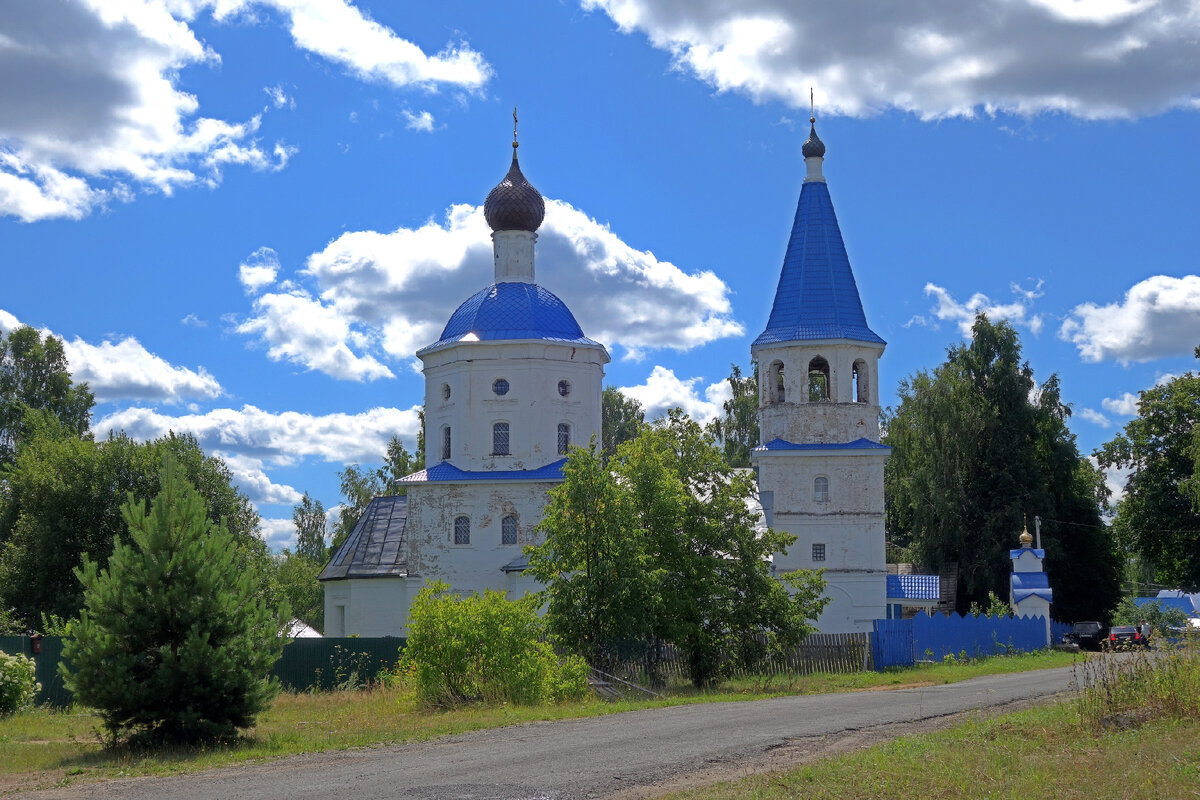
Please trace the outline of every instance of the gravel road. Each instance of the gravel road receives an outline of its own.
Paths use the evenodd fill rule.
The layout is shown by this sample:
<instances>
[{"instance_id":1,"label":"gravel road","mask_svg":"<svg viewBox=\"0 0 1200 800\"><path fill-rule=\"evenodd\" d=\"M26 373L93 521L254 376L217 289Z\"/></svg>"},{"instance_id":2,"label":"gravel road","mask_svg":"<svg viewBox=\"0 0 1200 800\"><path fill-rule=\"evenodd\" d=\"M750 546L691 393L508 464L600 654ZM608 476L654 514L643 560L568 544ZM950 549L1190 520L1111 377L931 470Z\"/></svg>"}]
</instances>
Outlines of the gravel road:
<instances>
[{"instance_id":1,"label":"gravel road","mask_svg":"<svg viewBox=\"0 0 1200 800\"><path fill-rule=\"evenodd\" d=\"M1071 690L1074 672L1066 668L980 678L944 686L794 697L747 702L717 703L630 712L603 717L517 726L462 735L422 744L382 747L294 757L261 764L168 778L144 778L112 781L29 793L30 798L95 798L99 800L185 799L190 800L300 798L368 800L392 798L499 800L554 800L649 797L669 788L796 763L810 756L856 747L909 732L932 729L962 712L1021 703Z\"/></svg>"}]
</instances>

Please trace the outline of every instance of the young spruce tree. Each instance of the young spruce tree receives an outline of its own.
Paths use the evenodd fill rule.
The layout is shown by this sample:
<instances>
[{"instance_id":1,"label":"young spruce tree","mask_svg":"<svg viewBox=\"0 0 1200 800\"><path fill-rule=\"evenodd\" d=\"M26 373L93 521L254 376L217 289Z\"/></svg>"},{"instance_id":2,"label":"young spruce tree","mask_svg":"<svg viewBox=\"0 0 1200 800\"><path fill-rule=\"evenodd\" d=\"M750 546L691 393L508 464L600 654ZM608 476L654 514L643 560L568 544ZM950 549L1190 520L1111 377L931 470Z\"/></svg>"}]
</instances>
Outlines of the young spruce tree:
<instances>
[{"instance_id":1,"label":"young spruce tree","mask_svg":"<svg viewBox=\"0 0 1200 800\"><path fill-rule=\"evenodd\" d=\"M161 489L148 510L131 496L121 510L131 533L129 545L116 541L106 570L85 556L82 567L74 571L85 587L85 605L64 647L64 678L79 703L97 708L113 740L127 736L151 741L190 742L228 737L249 726L277 691L267 674L282 650L281 628L289 610L270 611L250 576L239 568L236 543L224 525L208 522L204 502L172 458L163 469Z\"/></svg>"}]
</instances>

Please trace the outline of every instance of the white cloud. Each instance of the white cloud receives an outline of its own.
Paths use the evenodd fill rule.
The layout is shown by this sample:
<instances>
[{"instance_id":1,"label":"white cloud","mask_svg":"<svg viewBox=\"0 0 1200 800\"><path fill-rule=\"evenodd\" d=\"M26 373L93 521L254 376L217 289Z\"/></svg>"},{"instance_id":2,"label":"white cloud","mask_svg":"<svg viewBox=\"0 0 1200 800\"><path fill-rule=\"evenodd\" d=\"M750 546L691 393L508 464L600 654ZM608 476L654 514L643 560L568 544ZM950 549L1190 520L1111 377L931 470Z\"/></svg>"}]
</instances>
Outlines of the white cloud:
<instances>
[{"instance_id":1,"label":"white cloud","mask_svg":"<svg viewBox=\"0 0 1200 800\"><path fill-rule=\"evenodd\" d=\"M213 454L222 458L233 474L235 483L241 491L245 493L256 506L279 504L294 505L301 500L302 494L291 485L273 483L264 470L264 463L262 459L236 453L215 450Z\"/></svg>"},{"instance_id":2,"label":"white cloud","mask_svg":"<svg viewBox=\"0 0 1200 800\"><path fill-rule=\"evenodd\" d=\"M388 442L393 435L400 436L411 450L419 428L418 407L408 409L376 408L356 414L341 413L317 415L291 411L273 413L246 404L241 409L223 408L206 412L172 416L147 408L129 408L117 411L94 423L92 428L100 436L112 430L123 430L134 438L148 440L160 437L171 431L193 434L205 450L251 457L273 465L293 464L299 459L314 457L333 463L375 463L381 461Z\"/></svg>"},{"instance_id":3,"label":"white cloud","mask_svg":"<svg viewBox=\"0 0 1200 800\"><path fill-rule=\"evenodd\" d=\"M280 84L272 87L264 87L263 91L267 94L273 106L278 109L283 108L295 109L296 105L294 98L288 95Z\"/></svg>"},{"instance_id":4,"label":"white cloud","mask_svg":"<svg viewBox=\"0 0 1200 800\"><path fill-rule=\"evenodd\" d=\"M621 392L640 403L647 419L651 419L665 415L668 410L678 407L695 420L704 423L718 416L723 411L722 404L733 396L728 382L723 380L704 387L702 398L697 390L703 379L699 377L679 379L671 369L656 365L644 384L618 388Z\"/></svg>"},{"instance_id":5,"label":"white cloud","mask_svg":"<svg viewBox=\"0 0 1200 800\"><path fill-rule=\"evenodd\" d=\"M1190 354L1200 339L1200 275L1186 275L1180 278L1158 275L1146 279L1134 285L1125 295L1123 301L1102 306L1088 302L1075 307L1061 326L1059 337L1073 343L1084 361L1095 363L1113 359L1123 364L1148 361L1169 356Z\"/></svg>"},{"instance_id":6,"label":"white cloud","mask_svg":"<svg viewBox=\"0 0 1200 800\"><path fill-rule=\"evenodd\" d=\"M969 336L977 314L984 313L992 322L1003 318L1016 326L1026 327L1036 335L1043 329L1044 321L1041 315L1031 314L1034 301L1042 296L1041 287L1043 282L1039 280L1031 290L1014 283L1009 286L1016 299L1009 303L998 303L981 293L975 293L966 302L959 302L944 288L929 282L924 288L925 294L936 299L936 304L930 311L931 315L938 320L954 322L964 336ZM908 325L916 324L924 326L936 325L923 316L916 316L909 321Z\"/></svg>"},{"instance_id":7,"label":"white cloud","mask_svg":"<svg viewBox=\"0 0 1200 800\"><path fill-rule=\"evenodd\" d=\"M273 249L265 246L257 249L239 266L239 279L247 293L253 294L275 281L280 266L277 254Z\"/></svg>"},{"instance_id":8,"label":"white cloud","mask_svg":"<svg viewBox=\"0 0 1200 800\"><path fill-rule=\"evenodd\" d=\"M179 321L182 325L200 328L207 327L208 323L206 320L200 319L195 313L189 313Z\"/></svg>"},{"instance_id":9,"label":"white cloud","mask_svg":"<svg viewBox=\"0 0 1200 800\"><path fill-rule=\"evenodd\" d=\"M91 344L78 337L70 341L64 341L64 349L74 381L87 383L99 402L138 400L179 404L190 398L217 398L224 392L217 379L202 366L194 370L174 365L147 350L135 337L128 336L116 342L106 339L99 344ZM22 324L10 313L0 309L0 331L11 331ZM42 335L52 334L64 338L47 329L40 329Z\"/></svg>"},{"instance_id":10,"label":"white cloud","mask_svg":"<svg viewBox=\"0 0 1200 800\"><path fill-rule=\"evenodd\" d=\"M262 338L274 358L284 358L343 379L372 379L393 374L374 354L407 360L421 347L436 340L447 319L468 292L486 287L494 278L491 238L480 206L456 205L449 210L444 225L431 221L416 229L400 228L391 233L364 231L345 233L308 259L303 275L316 281L315 294L287 283L256 298L253 315L237 326L240 332ZM742 335L744 328L732 318L728 286L710 271L685 272L677 266L626 244L611 230L565 202L548 199L546 219L539 231L536 266L539 283L558 294L576 315L586 335L609 346L624 346L626 357L641 357L646 351L663 348L685 351L724 337Z\"/></svg>"},{"instance_id":11,"label":"white cloud","mask_svg":"<svg viewBox=\"0 0 1200 800\"><path fill-rule=\"evenodd\" d=\"M1123 497L1127 481L1132 472L1132 467L1123 468L1114 466L1102 469L1106 486L1111 494L1108 502L1115 506ZM1099 468L1098 462L1094 455L1088 455L1088 460L1093 466Z\"/></svg>"},{"instance_id":12,"label":"white cloud","mask_svg":"<svg viewBox=\"0 0 1200 800\"><path fill-rule=\"evenodd\" d=\"M108 0L42 0L8 3L0 17L0 181L0 213L28 222L51 218L79 219L112 201L127 201L143 190L171 194L178 187L217 185L229 164L260 170L281 170L298 150L280 141L265 145L260 139L261 115L235 122L202 116L200 99L182 86L188 68L218 64L221 56L198 38L192 25L201 13L210 12L219 21L266 5L283 13L296 46L345 66L360 78L431 90L443 84L477 91L492 74L482 55L459 43L431 56L343 0L149 0L119 3ZM265 88L274 106L293 105L281 86Z\"/></svg>"},{"instance_id":13,"label":"white cloud","mask_svg":"<svg viewBox=\"0 0 1200 800\"><path fill-rule=\"evenodd\" d=\"M406 127L412 130L423 132L432 132L434 129L434 119L430 111L422 111L416 114L404 109L401 113L406 122Z\"/></svg>"},{"instance_id":14,"label":"white cloud","mask_svg":"<svg viewBox=\"0 0 1200 800\"><path fill-rule=\"evenodd\" d=\"M1102 407L1110 413L1121 416L1135 416L1138 412L1138 404L1139 398L1135 393L1126 392L1116 398L1104 398L1101 402Z\"/></svg>"},{"instance_id":15,"label":"white cloud","mask_svg":"<svg viewBox=\"0 0 1200 800\"><path fill-rule=\"evenodd\" d=\"M624 32L643 31L654 46L671 54L675 65L722 91L737 91L761 102L777 99L808 110L809 87L817 87L822 112L863 116L894 107L929 119L1004 111L1018 113L1063 112L1084 118L1124 117L1195 105L1200 97L1200 63L1194 57L1195 42L1200 33L1200 9L1195 4L1158 0L934 0L922 3L880 3L869 0L759 0L753 4L707 0L582 0L583 8L604 10Z\"/></svg>"},{"instance_id":16,"label":"white cloud","mask_svg":"<svg viewBox=\"0 0 1200 800\"><path fill-rule=\"evenodd\" d=\"M1101 413L1091 408L1082 408L1079 413L1080 417L1085 420L1106 429L1111 426L1111 421Z\"/></svg>"},{"instance_id":17,"label":"white cloud","mask_svg":"<svg viewBox=\"0 0 1200 800\"><path fill-rule=\"evenodd\" d=\"M258 531L272 551L277 552L284 548L295 549L297 534L294 522L291 518L260 518Z\"/></svg>"}]
</instances>

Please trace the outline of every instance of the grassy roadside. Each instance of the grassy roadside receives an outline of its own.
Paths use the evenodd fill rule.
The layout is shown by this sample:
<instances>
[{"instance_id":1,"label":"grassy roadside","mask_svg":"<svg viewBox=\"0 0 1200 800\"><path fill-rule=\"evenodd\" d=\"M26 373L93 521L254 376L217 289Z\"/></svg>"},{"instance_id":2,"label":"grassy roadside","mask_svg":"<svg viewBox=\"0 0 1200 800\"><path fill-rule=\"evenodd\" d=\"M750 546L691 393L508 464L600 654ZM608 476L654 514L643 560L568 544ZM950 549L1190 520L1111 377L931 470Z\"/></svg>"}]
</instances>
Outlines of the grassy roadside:
<instances>
[{"instance_id":1,"label":"grassy roadside","mask_svg":"<svg viewBox=\"0 0 1200 800\"><path fill-rule=\"evenodd\" d=\"M994 658L965 663L946 663L881 673L823 674L794 677L776 676L733 682L716 691L702 692L680 687L663 700L607 702L594 699L560 705L473 707L439 711L422 708L406 689L381 687L347 692L281 695L240 740L224 745L144 751L102 748L96 719L84 709L37 709L0 719L0 793L124 776L175 774L303 753L426 740L469 731L530 722L602 715L637 709L705 702L752 700L784 695L887 689L950 683L985 675L1069 666L1080 658L1068 653L1046 652Z\"/></svg>"},{"instance_id":2,"label":"grassy roadside","mask_svg":"<svg viewBox=\"0 0 1200 800\"><path fill-rule=\"evenodd\" d=\"M977 718L943 731L901 738L853 754L825 759L793 769L669 795L670 800L757 800L761 798L800 798L820 800L971 797L1004 800L1052 795L1058 798L1157 800L1161 798L1200 798L1200 646L1128 659L1093 659L1079 666L1079 676L1091 686L1071 699L1002 716Z\"/></svg>"}]
</instances>

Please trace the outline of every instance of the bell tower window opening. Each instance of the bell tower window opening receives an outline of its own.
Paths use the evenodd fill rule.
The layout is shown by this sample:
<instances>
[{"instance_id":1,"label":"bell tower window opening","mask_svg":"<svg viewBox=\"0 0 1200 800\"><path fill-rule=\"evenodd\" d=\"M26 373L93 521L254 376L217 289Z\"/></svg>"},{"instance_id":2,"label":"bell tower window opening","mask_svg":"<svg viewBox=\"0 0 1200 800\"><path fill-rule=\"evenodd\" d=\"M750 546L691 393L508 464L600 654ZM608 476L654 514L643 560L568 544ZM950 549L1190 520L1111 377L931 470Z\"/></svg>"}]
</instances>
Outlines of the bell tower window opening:
<instances>
[{"instance_id":1,"label":"bell tower window opening","mask_svg":"<svg viewBox=\"0 0 1200 800\"><path fill-rule=\"evenodd\" d=\"M808 369L808 401L813 402L825 402L830 400L830 370L829 363L823 357L817 356L810 361Z\"/></svg>"},{"instance_id":2,"label":"bell tower window opening","mask_svg":"<svg viewBox=\"0 0 1200 800\"><path fill-rule=\"evenodd\" d=\"M454 521L454 545L470 545L470 519L466 516L457 516Z\"/></svg>"},{"instance_id":3,"label":"bell tower window opening","mask_svg":"<svg viewBox=\"0 0 1200 800\"><path fill-rule=\"evenodd\" d=\"M854 362L852 367L853 381L853 394L855 402L862 403L870 403L870 389L867 364L864 360L860 359Z\"/></svg>"},{"instance_id":4,"label":"bell tower window opening","mask_svg":"<svg viewBox=\"0 0 1200 800\"><path fill-rule=\"evenodd\" d=\"M767 402L772 404L784 402L786 397L785 384L785 370L782 361L776 361L771 364L768 375L767 388Z\"/></svg>"},{"instance_id":5,"label":"bell tower window opening","mask_svg":"<svg viewBox=\"0 0 1200 800\"><path fill-rule=\"evenodd\" d=\"M566 455L571 445L571 426L567 423L559 423L557 427L557 451L559 455Z\"/></svg>"},{"instance_id":6,"label":"bell tower window opening","mask_svg":"<svg viewBox=\"0 0 1200 800\"><path fill-rule=\"evenodd\" d=\"M510 455L510 426L508 422L497 422L493 424L492 431L493 438L492 455Z\"/></svg>"},{"instance_id":7,"label":"bell tower window opening","mask_svg":"<svg viewBox=\"0 0 1200 800\"><path fill-rule=\"evenodd\" d=\"M825 476L819 476L814 479L814 501L818 503L825 503L829 501L829 478Z\"/></svg>"},{"instance_id":8,"label":"bell tower window opening","mask_svg":"<svg viewBox=\"0 0 1200 800\"><path fill-rule=\"evenodd\" d=\"M441 460L448 460L451 456L451 427L447 425L441 427Z\"/></svg>"},{"instance_id":9,"label":"bell tower window opening","mask_svg":"<svg viewBox=\"0 0 1200 800\"><path fill-rule=\"evenodd\" d=\"M502 538L501 545L517 545L518 526L516 517L511 515L503 517L501 527Z\"/></svg>"}]
</instances>

